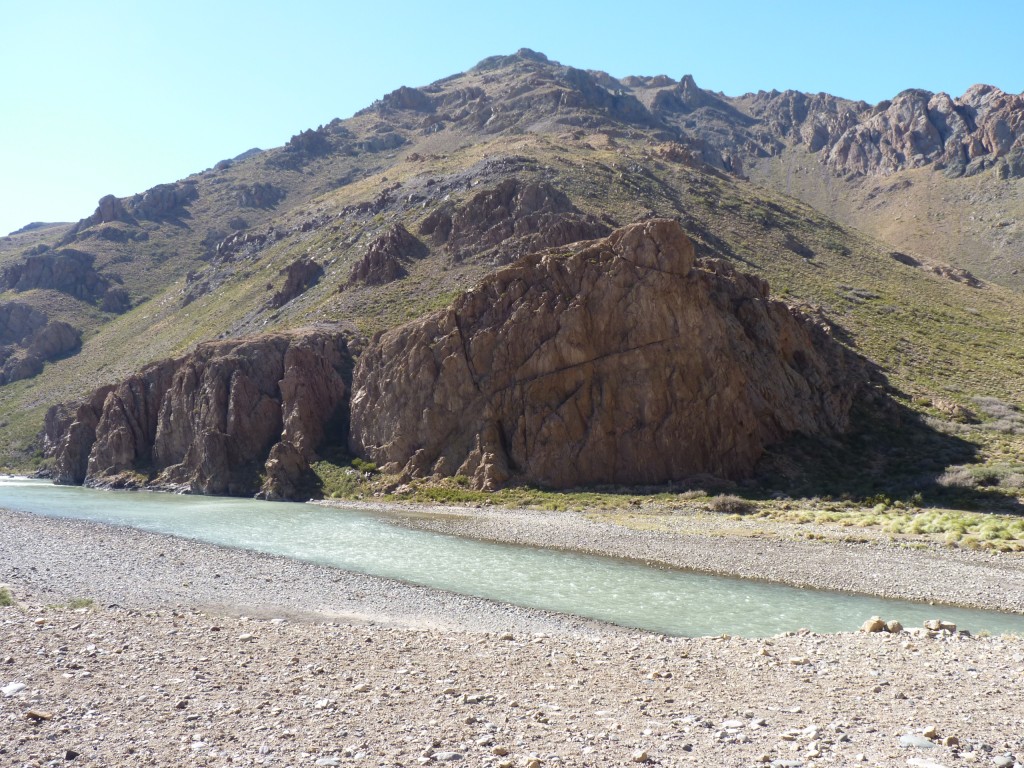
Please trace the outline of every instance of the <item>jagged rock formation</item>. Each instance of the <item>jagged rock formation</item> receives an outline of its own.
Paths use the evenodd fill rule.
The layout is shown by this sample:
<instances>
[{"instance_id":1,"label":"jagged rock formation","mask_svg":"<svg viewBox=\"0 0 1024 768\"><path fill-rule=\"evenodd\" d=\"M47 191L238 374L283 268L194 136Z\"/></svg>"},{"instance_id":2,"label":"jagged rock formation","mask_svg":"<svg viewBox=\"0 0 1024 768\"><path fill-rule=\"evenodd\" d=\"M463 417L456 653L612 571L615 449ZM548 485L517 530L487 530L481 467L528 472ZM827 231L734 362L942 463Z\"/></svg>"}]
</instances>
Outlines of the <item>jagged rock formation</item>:
<instances>
[{"instance_id":1,"label":"jagged rock formation","mask_svg":"<svg viewBox=\"0 0 1024 768\"><path fill-rule=\"evenodd\" d=\"M0 305L0 385L32 377L40 372L46 362L59 358L77 350L81 343L81 333L67 323L60 321L49 321L43 313L27 305L15 301Z\"/></svg>"},{"instance_id":2,"label":"jagged rock formation","mask_svg":"<svg viewBox=\"0 0 1024 768\"><path fill-rule=\"evenodd\" d=\"M525 254L582 240L594 239L608 234L610 228L592 216L582 215L565 193L548 183L523 182L514 177L503 181L494 188L478 192L459 207L439 207L421 223L420 233L431 238L435 244L442 244L455 261L490 253L501 264Z\"/></svg>"},{"instance_id":3,"label":"jagged rock formation","mask_svg":"<svg viewBox=\"0 0 1024 768\"><path fill-rule=\"evenodd\" d=\"M284 285L271 297L270 304L271 308L280 308L318 283L324 273L323 266L308 257L303 257L296 260L279 272L286 277Z\"/></svg>"},{"instance_id":4,"label":"jagged rock formation","mask_svg":"<svg viewBox=\"0 0 1024 768\"><path fill-rule=\"evenodd\" d=\"M427 247L401 224L394 224L369 244L365 256L352 267L348 284L362 283L368 285L380 285L399 279L407 274L405 265L415 260L425 257L428 253Z\"/></svg>"},{"instance_id":5,"label":"jagged rock formation","mask_svg":"<svg viewBox=\"0 0 1024 768\"><path fill-rule=\"evenodd\" d=\"M253 208L272 208L287 196L287 190L265 182L258 182L253 184L242 185L236 188L237 202L240 207Z\"/></svg>"},{"instance_id":6,"label":"jagged rock formation","mask_svg":"<svg viewBox=\"0 0 1024 768\"><path fill-rule=\"evenodd\" d=\"M118 222L137 227L139 219L155 221L179 218L185 215L187 206L199 197L197 183L190 181L180 181L175 183L160 184L144 192L122 199L109 194L101 198L94 213L75 224L61 240L61 244L66 244L87 235L87 230L97 225ZM145 239L145 233L128 233L115 229L107 229L104 237L122 242L132 239Z\"/></svg>"},{"instance_id":7,"label":"jagged rock formation","mask_svg":"<svg viewBox=\"0 0 1024 768\"><path fill-rule=\"evenodd\" d=\"M13 303L0 308L0 318L6 316L8 322L4 331L0 333L0 341L10 333L13 342L0 347L0 386L36 376L43 370L44 364L75 352L81 347L81 332L66 322L60 321L46 321L45 317L31 309L27 315L19 304ZM12 325L12 318L26 318L25 324L19 327L17 319ZM37 325L39 317L43 317L43 324ZM32 329L20 335L26 326Z\"/></svg>"},{"instance_id":8,"label":"jagged rock formation","mask_svg":"<svg viewBox=\"0 0 1024 768\"><path fill-rule=\"evenodd\" d=\"M68 248L56 250L48 249L27 255L22 262L17 262L6 267L0 277L0 289L21 292L37 289L52 289L89 303L100 303L104 311L122 312L130 308L130 299L127 293L94 268L95 257L91 254Z\"/></svg>"},{"instance_id":9,"label":"jagged rock formation","mask_svg":"<svg viewBox=\"0 0 1024 768\"><path fill-rule=\"evenodd\" d=\"M99 389L83 402L56 406L47 413L44 436L45 451L53 458L53 477L57 483L101 485L150 485L206 494L252 495L258 491L268 499L293 498L309 494L309 462L324 443L341 441L341 420L347 392L345 376L352 366L344 337L336 331L315 330L201 344L190 356L154 363L120 384Z\"/></svg>"},{"instance_id":10,"label":"jagged rock formation","mask_svg":"<svg viewBox=\"0 0 1024 768\"><path fill-rule=\"evenodd\" d=\"M0 344L20 344L47 323L47 316L31 306L17 302L6 302L0 305Z\"/></svg>"},{"instance_id":11,"label":"jagged rock formation","mask_svg":"<svg viewBox=\"0 0 1024 768\"><path fill-rule=\"evenodd\" d=\"M350 445L355 453L371 458L386 469L413 475L469 475L477 487L494 488L514 479L556 488L605 483L660 483L699 474L736 478L750 473L765 447L796 433L829 434L845 430L854 397L867 378L867 366L806 317L768 297L768 284L716 260L695 260L692 244L675 221L654 220L620 229L604 240L585 244L567 253L553 251L531 255L491 276L448 308L386 333L360 356L353 380Z\"/></svg>"},{"instance_id":12,"label":"jagged rock formation","mask_svg":"<svg viewBox=\"0 0 1024 768\"><path fill-rule=\"evenodd\" d=\"M94 269L95 256L72 249L62 249L29 255L21 262L10 265L4 271L0 283L4 289L20 292L36 289L53 289L90 303L101 298L111 283Z\"/></svg>"}]
</instances>

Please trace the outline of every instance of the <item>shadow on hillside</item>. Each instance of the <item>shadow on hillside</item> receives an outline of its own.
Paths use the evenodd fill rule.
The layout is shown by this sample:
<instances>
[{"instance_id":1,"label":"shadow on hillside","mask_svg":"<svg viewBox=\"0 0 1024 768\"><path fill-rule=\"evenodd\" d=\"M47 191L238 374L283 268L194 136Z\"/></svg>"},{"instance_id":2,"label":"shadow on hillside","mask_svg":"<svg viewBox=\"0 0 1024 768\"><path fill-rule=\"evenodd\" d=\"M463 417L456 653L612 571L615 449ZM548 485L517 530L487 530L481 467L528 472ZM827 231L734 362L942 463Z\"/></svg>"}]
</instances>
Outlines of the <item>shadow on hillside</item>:
<instances>
[{"instance_id":1,"label":"shadow on hillside","mask_svg":"<svg viewBox=\"0 0 1024 768\"><path fill-rule=\"evenodd\" d=\"M978 445L931 427L921 415L891 397L879 402L861 402L854 406L851 416L851 431L837 438L797 438L769 449L757 468L756 487L770 494L783 494L793 497L831 497L863 502L890 500L913 500L919 504L1024 515L1024 509L1019 500L982 487L948 487L938 482L940 477L951 466L973 463L978 460Z\"/></svg>"}]
</instances>

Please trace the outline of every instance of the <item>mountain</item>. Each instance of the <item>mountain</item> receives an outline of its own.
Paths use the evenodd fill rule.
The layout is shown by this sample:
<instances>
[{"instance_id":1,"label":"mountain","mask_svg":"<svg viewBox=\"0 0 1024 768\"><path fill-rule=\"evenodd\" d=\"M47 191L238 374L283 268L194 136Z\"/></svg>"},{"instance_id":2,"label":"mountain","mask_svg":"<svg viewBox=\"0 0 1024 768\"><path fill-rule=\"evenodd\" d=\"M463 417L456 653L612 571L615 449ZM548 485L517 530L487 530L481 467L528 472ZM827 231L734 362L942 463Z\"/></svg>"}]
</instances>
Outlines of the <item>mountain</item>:
<instances>
[{"instance_id":1,"label":"mountain","mask_svg":"<svg viewBox=\"0 0 1024 768\"><path fill-rule=\"evenodd\" d=\"M282 148L249 151L181 180L126 198L103 197L92 214L74 224L27 228L0 240L0 300L25 322L2 336L5 360L26 360L40 332L64 323L79 340L45 346L26 376L12 377L0 389L4 461L19 468L42 461L40 431L47 408L127 379L146 364L187 354L202 342L314 327L340 336L356 355L378 334L451 305L491 273L537 251L601 237L632 222L661 218L677 220L701 258L721 259L768 281L772 294L797 307L884 372L909 424L932 418L931 435L948 448L921 465L911 454L924 444L890 441L891 459L932 480L972 451L1010 477L1022 376L1020 322L1024 301L1017 291L1021 134L1021 99L981 86L956 99L911 90L875 107L820 94L762 93L733 98L699 89L691 77L613 77L568 67L527 50L490 58L463 73L420 88L399 88L350 118L296 133ZM916 426L894 431L920 437Z\"/></svg>"}]
</instances>

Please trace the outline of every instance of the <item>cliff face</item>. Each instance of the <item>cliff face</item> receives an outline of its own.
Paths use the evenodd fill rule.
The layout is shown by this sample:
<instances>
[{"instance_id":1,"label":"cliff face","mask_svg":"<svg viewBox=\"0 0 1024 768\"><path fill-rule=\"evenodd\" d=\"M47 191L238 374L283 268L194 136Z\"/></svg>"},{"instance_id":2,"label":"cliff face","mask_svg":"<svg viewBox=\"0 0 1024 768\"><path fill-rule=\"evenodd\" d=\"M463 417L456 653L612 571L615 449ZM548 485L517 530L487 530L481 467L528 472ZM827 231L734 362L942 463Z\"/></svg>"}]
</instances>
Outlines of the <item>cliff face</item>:
<instances>
[{"instance_id":1,"label":"cliff face","mask_svg":"<svg viewBox=\"0 0 1024 768\"><path fill-rule=\"evenodd\" d=\"M448 308L384 334L359 358L353 378L350 447L389 469L412 475L468 475L479 488L496 488L513 478L556 488L605 483L659 483L705 473L736 479L750 473L766 446L796 433L827 434L845 430L852 401L867 377L866 365L802 315L768 298L768 285L758 278L738 273L723 261L695 261L692 245L675 221L655 220L622 228L603 240L582 244L571 252L533 254L491 276Z\"/></svg>"},{"instance_id":2,"label":"cliff face","mask_svg":"<svg viewBox=\"0 0 1024 768\"><path fill-rule=\"evenodd\" d=\"M325 331L306 331L203 344L187 357L155 363L116 386L101 388L83 402L52 408L45 421L45 444L54 461L54 480L59 483L101 485L147 485L181 488L195 493L251 495L257 491L269 498L296 498L307 494L309 462L324 443L342 441L341 418L347 394L344 373L352 367L347 346L340 333Z\"/></svg>"}]
</instances>

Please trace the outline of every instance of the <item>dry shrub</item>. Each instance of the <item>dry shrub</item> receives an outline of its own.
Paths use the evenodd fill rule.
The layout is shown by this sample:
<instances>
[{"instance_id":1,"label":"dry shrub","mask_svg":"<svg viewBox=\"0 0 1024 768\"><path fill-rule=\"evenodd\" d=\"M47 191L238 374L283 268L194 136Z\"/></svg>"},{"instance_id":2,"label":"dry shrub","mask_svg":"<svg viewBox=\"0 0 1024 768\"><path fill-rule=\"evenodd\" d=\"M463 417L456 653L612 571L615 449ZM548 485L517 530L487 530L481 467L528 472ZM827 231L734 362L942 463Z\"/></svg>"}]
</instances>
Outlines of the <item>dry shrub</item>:
<instances>
[{"instance_id":1,"label":"dry shrub","mask_svg":"<svg viewBox=\"0 0 1024 768\"><path fill-rule=\"evenodd\" d=\"M719 495L712 498L709 503L710 509L716 513L746 515L757 511L757 506L752 502L733 495Z\"/></svg>"}]
</instances>

